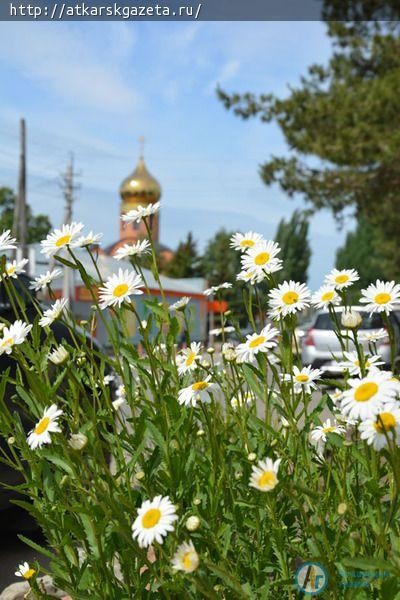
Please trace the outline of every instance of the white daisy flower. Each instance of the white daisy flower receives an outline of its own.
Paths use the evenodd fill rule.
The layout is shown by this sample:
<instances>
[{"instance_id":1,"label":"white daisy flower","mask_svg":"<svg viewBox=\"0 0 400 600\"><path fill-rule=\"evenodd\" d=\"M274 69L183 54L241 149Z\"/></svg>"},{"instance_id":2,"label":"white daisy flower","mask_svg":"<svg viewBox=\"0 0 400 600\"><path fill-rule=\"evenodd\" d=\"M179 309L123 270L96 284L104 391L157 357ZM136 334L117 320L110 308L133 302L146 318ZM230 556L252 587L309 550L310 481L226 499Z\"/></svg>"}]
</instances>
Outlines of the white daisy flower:
<instances>
[{"instance_id":1,"label":"white daisy flower","mask_svg":"<svg viewBox=\"0 0 400 600\"><path fill-rule=\"evenodd\" d=\"M243 252L250 248L254 247L257 244L264 240L261 234L249 231L244 234L239 233L235 233L231 238L230 242L230 246L235 249Z\"/></svg>"},{"instance_id":2,"label":"white daisy flower","mask_svg":"<svg viewBox=\"0 0 400 600\"><path fill-rule=\"evenodd\" d=\"M281 250L279 246L276 242L263 240L251 248L241 256L242 270L251 272L253 277L256 275L264 277L268 274L278 271L282 268L282 261L276 258L277 255Z\"/></svg>"},{"instance_id":3,"label":"white daisy flower","mask_svg":"<svg viewBox=\"0 0 400 600\"><path fill-rule=\"evenodd\" d=\"M55 229L53 233L48 234L45 240L41 241L41 247L42 245L41 253L45 254L48 258L52 256L62 249L68 247L66 246L74 247L78 246L77 236L85 226L81 223L74 222L70 224L64 224L61 229Z\"/></svg>"},{"instance_id":4,"label":"white daisy flower","mask_svg":"<svg viewBox=\"0 0 400 600\"><path fill-rule=\"evenodd\" d=\"M139 257L150 252L151 245L147 239L137 241L133 244L124 244L122 247L118 248L114 254L114 258L117 260L125 259L133 256L137 256Z\"/></svg>"},{"instance_id":5,"label":"white daisy flower","mask_svg":"<svg viewBox=\"0 0 400 600\"><path fill-rule=\"evenodd\" d=\"M120 307L123 302L131 302L130 297L132 295L136 295L143 294L143 291L139 288L143 286L142 278L133 271L119 269L117 274L111 275L107 280L104 286L99 288L100 305L99 303L101 309L111 306L118 306Z\"/></svg>"},{"instance_id":6,"label":"white daisy flower","mask_svg":"<svg viewBox=\"0 0 400 600\"><path fill-rule=\"evenodd\" d=\"M2 336L0 339L0 355L4 353L9 354L11 353L14 346L17 345L22 344L25 340L28 334L32 328L32 324L27 324L20 320L18 320L9 326L4 326L1 331Z\"/></svg>"},{"instance_id":7,"label":"white daisy flower","mask_svg":"<svg viewBox=\"0 0 400 600\"><path fill-rule=\"evenodd\" d=\"M397 306L400 304L400 285L395 283L394 281L388 282L377 280L375 284L370 284L368 288L361 290L362 298L360 299L360 303L366 304L366 310L370 311L371 314L375 312L384 312L388 314Z\"/></svg>"},{"instance_id":8,"label":"white daisy flower","mask_svg":"<svg viewBox=\"0 0 400 600\"><path fill-rule=\"evenodd\" d=\"M111 382L115 380L115 376L113 375L105 375L103 379L103 385L106 386L110 384Z\"/></svg>"},{"instance_id":9,"label":"white daisy flower","mask_svg":"<svg viewBox=\"0 0 400 600\"><path fill-rule=\"evenodd\" d=\"M259 333L250 334L246 336L246 342L239 344L236 348L237 361L241 363L245 362L252 363L256 362L256 356L259 352L266 353L270 348L275 347L277 343L275 338L279 335L279 331L274 327L269 324Z\"/></svg>"},{"instance_id":10,"label":"white daisy flower","mask_svg":"<svg viewBox=\"0 0 400 600\"><path fill-rule=\"evenodd\" d=\"M17 278L18 275L25 272L25 267L29 260L24 258L19 261L15 260L7 263L6 262L4 275L7 277L13 278Z\"/></svg>"},{"instance_id":11,"label":"white daisy flower","mask_svg":"<svg viewBox=\"0 0 400 600\"><path fill-rule=\"evenodd\" d=\"M373 445L375 450L380 450L388 445L388 439L394 441L396 445L400 445L400 410L396 405L388 406L381 412L377 413L374 418L363 421L359 424L360 438L366 440L369 445Z\"/></svg>"},{"instance_id":12,"label":"white daisy flower","mask_svg":"<svg viewBox=\"0 0 400 600\"><path fill-rule=\"evenodd\" d=\"M281 459L278 459L274 461L270 458L266 458L266 459L259 461L257 465L253 465L249 485L254 488L264 492L272 491L278 483L277 475Z\"/></svg>"},{"instance_id":13,"label":"white daisy flower","mask_svg":"<svg viewBox=\"0 0 400 600\"><path fill-rule=\"evenodd\" d=\"M216 286L211 286L211 287L204 290L203 293L204 295L209 296L213 294L214 294L222 289L228 289L233 288L232 283L226 282L224 282Z\"/></svg>"},{"instance_id":14,"label":"white daisy flower","mask_svg":"<svg viewBox=\"0 0 400 600\"><path fill-rule=\"evenodd\" d=\"M310 436L311 441L317 445L320 446L325 444L327 440L327 433L335 433L339 435L343 435L346 431L344 427L339 425L335 421L331 421L330 417L327 420L323 422L322 426L317 426L311 431Z\"/></svg>"},{"instance_id":15,"label":"white daisy flower","mask_svg":"<svg viewBox=\"0 0 400 600\"><path fill-rule=\"evenodd\" d=\"M346 360L339 362L338 366L345 370L348 370L350 375L355 376L362 377L361 369L357 353L356 351L350 352L345 351L343 354ZM368 372L371 368L375 368L379 366L384 364L379 355L372 355L372 356L365 357L364 367Z\"/></svg>"},{"instance_id":16,"label":"white daisy flower","mask_svg":"<svg viewBox=\"0 0 400 600\"><path fill-rule=\"evenodd\" d=\"M169 306L169 311L172 311L183 310L187 305L190 301L190 297L184 296L174 303Z\"/></svg>"},{"instance_id":17,"label":"white daisy flower","mask_svg":"<svg viewBox=\"0 0 400 600\"><path fill-rule=\"evenodd\" d=\"M348 379L349 390L344 391L341 406L342 412L351 419L362 419L362 420L374 418L377 413L381 411L383 405L394 400L398 392L398 382L394 381L390 372L380 371L377 369L372 369L364 379Z\"/></svg>"},{"instance_id":18,"label":"white daisy flower","mask_svg":"<svg viewBox=\"0 0 400 600\"><path fill-rule=\"evenodd\" d=\"M207 376L207 378L203 380L198 381L178 391L178 400L179 404L187 406L191 406L195 407L198 401L205 403L211 403L210 393L214 392L217 387L215 383L210 382L211 376Z\"/></svg>"},{"instance_id":19,"label":"white daisy flower","mask_svg":"<svg viewBox=\"0 0 400 600\"><path fill-rule=\"evenodd\" d=\"M144 207L140 205L136 208L129 211L125 214L122 215L121 219L125 222L131 223L136 221L138 223L144 219L152 215L157 213L159 209L161 204L160 202L155 202L157 203L150 204Z\"/></svg>"},{"instance_id":20,"label":"white daisy flower","mask_svg":"<svg viewBox=\"0 0 400 600\"><path fill-rule=\"evenodd\" d=\"M43 416L37 423L35 427L28 434L27 442L31 449L40 448L42 445L51 443L51 438L50 433L61 432L61 430L58 424L58 417L63 414L62 410L58 409L57 405L55 403L45 410Z\"/></svg>"},{"instance_id":21,"label":"white daisy flower","mask_svg":"<svg viewBox=\"0 0 400 600\"><path fill-rule=\"evenodd\" d=\"M50 326L55 320L59 318L66 307L68 303L68 299L62 298L57 300L50 308L45 310L42 317L39 321L39 325L43 327L46 326Z\"/></svg>"},{"instance_id":22,"label":"white daisy flower","mask_svg":"<svg viewBox=\"0 0 400 600\"><path fill-rule=\"evenodd\" d=\"M326 308L330 305L336 305L340 303L341 299L335 289L331 286L327 285L323 285L319 290L312 295L312 305L318 308Z\"/></svg>"},{"instance_id":23,"label":"white daisy flower","mask_svg":"<svg viewBox=\"0 0 400 600\"><path fill-rule=\"evenodd\" d=\"M8 230L5 230L7 231L3 231L0 235L0 252L2 252L6 250L14 249L17 247L16 244L16 239L10 235L12 231Z\"/></svg>"},{"instance_id":24,"label":"white daisy flower","mask_svg":"<svg viewBox=\"0 0 400 600\"><path fill-rule=\"evenodd\" d=\"M247 392L245 393L241 392L231 399L230 403L233 410L238 410L236 409L240 407L244 407L248 408L254 403L255 399L251 392Z\"/></svg>"},{"instance_id":25,"label":"white daisy flower","mask_svg":"<svg viewBox=\"0 0 400 600\"><path fill-rule=\"evenodd\" d=\"M190 347L182 350L180 356L179 354L177 358L178 370L179 375L182 375L187 372L195 370L197 366L197 362L201 357L201 343L197 342L191 342Z\"/></svg>"},{"instance_id":26,"label":"white daisy flower","mask_svg":"<svg viewBox=\"0 0 400 600\"><path fill-rule=\"evenodd\" d=\"M103 237L103 233L99 233L95 234L91 230L89 233L85 235L78 238L76 245L80 247L90 246L91 245L98 244L99 240Z\"/></svg>"},{"instance_id":27,"label":"white daisy flower","mask_svg":"<svg viewBox=\"0 0 400 600\"><path fill-rule=\"evenodd\" d=\"M55 269L51 271L49 269L45 274L37 276L30 284L30 288L36 290L34 291L39 291L45 289L49 285L57 278L58 278L62 275L62 271L59 269Z\"/></svg>"},{"instance_id":28,"label":"white daisy flower","mask_svg":"<svg viewBox=\"0 0 400 600\"><path fill-rule=\"evenodd\" d=\"M325 282L330 286L340 290L348 287L352 285L355 281L359 280L358 272L354 269L343 269L339 270L335 268L325 277Z\"/></svg>"},{"instance_id":29,"label":"white daisy flower","mask_svg":"<svg viewBox=\"0 0 400 600\"><path fill-rule=\"evenodd\" d=\"M283 381L293 381L294 392L299 393L303 391L303 390L307 393L311 393L311 391L317 388L315 381L321 377L322 371L318 369L314 369L310 366L303 367L301 370L296 366L293 366L293 370L292 374L283 374Z\"/></svg>"},{"instance_id":30,"label":"white daisy flower","mask_svg":"<svg viewBox=\"0 0 400 600\"><path fill-rule=\"evenodd\" d=\"M15 573L15 576L25 578L23 579L28 580L36 573L35 569L31 568L28 563L29 562L25 562L18 565L18 569Z\"/></svg>"},{"instance_id":31,"label":"white daisy flower","mask_svg":"<svg viewBox=\"0 0 400 600\"><path fill-rule=\"evenodd\" d=\"M227 333L231 333L235 331L235 328L232 326L225 326L227 327L216 328L209 331L209 335L212 336L218 336L222 334L222 333L226 334Z\"/></svg>"},{"instance_id":32,"label":"white daisy flower","mask_svg":"<svg viewBox=\"0 0 400 600\"><path fill-rule=\"evenodd\" d=\"M141 548L150 546L155 541L162 545L163 539L170 532L174 530L173 523L179 518L176 514L175 508L168 496L163 497L160 495L155 497L152 501L148 500L144 501L138 512L137 517L132 526L132 537L137 539Z\"/></svg>"},{"instance_id":33,"label":"white daisy flower","mask_svg":"<svg viewBox=\"0 0 400 600\"><path fill-rule=\"evenodd\" d=\"M178 547L171 562L172 562L172 568L177 571L182 571L186 573L190 573L196 570L199 564L200 560L192 541L184 542L180 545Z\"/></svg>"},{"instance_id":34,"label":"white daisy flower","mask_svg":"<svg viewBox=\"0 0 400 600\"><path fill-rule=\"evenodd\" d=\"M343 390L337 388L333 391L335 392L328 392L328 394L332 401L334 405L338 408L340 407L341 401L343 397Z\"/></svg>"},{"instance_id":35,"label":"white daisy flower","mask_svg":"<svg viewBox=\"0 0 400 600\"><path fill-rule=\"evenodd\" d=\"M236 279L238 281L242 281L252 284L250 285L254 285L256 283L260 283L265 277L265 275L262 271L261 273L249 270L243 270L237 274Z\"/></svg>"},{"instance_id":36,"label":"white daisy flower","mask_svg":"<svg viewBox=\"0 0 400 600\"><path fill-rule=\"evenodd\" d=\"M52 351L48 354L48 359L54 364L59 365L65 362L68 358L69 354L67 350L61 344L60 346Z\"/></svg>"},{"instance_id":37,"label":"white daisy flower","mask_svg":"<svg viewBox=\"0 0 400 600\"><path fill-rule=\"evenodd\" d=\"M126 402L126 401L125 397L120 397L113 401L112 402L112 406L115 411L118 411Z\"/></svg>"},{"instance_id":38,"label":"white daisy flower","mask_svg":"<svg viewBox=\"0 0 400 600\"><path fill-rule=\"evenodd\" d=\"M370 343L375 343L381 340L385 340L385 342L389 343L389 338L387 330L383 328L380 329L376 331L363 331L359 333L359 339L362 341L366 341Z\"/></svg>"},{"instance_id":39,"label":"white daisy flower","mask_svg":"<svg viewBox=\"0 0 400 600\"><path fill-rule=\"evenodd\" d=\"M310 292L306 285L290 280L289 282L285 281L276 288L272 289L269 294L269 304L271 309L270 314L272 318L280 318L304 309L309 306Z\"/></svg>"}]
</instances>

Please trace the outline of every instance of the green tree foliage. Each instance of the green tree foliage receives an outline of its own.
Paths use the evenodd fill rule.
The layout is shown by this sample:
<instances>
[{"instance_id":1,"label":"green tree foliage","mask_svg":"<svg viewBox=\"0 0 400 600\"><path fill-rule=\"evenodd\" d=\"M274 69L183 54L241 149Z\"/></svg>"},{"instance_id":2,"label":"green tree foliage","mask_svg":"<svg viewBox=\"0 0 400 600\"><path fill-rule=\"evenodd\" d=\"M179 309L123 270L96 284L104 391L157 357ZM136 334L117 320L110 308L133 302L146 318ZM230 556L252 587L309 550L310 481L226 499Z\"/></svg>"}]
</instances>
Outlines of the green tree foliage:
<instances>
[{"instance_id":1,"label":"green tree foliage","mask_svg":"<svg viewBox=\"0 0 400 600\"><path fill-rule=\"evenodd\" d=\"M166 267L165 271L168 276L176 278L187 278L201 276L200 261L197 250L197 245L193 237L192 232L189 232L185 241L181 242L180 243L172 259Z\"/></svg>"},{"instance_id":2,"label":"green tree foliage","mask_svg":"<svg viewBox=\"0 0 400 600\"><path fill-rule=\"evenodd\" d=\"M27 244L38 242L46 236L52 227L48 217L42 214L34 215L28 203L26 208L27 222ZM6 187L0 187L0 231L9 229L11 230L13 226L14 207L16 198L14 192L10 189Z\"/></svg>"},{"instance_id":3,"label":"green tree foliage","mask_svg":"<svg viewBox=\"0 0 400 600\"><path fill-rule=\"evenodd\" d=\"M359 222L355 231L348 233L344 245L338 249L336 256L336 265L338 269L350 268L354 268L358 271L360 278L353 286L356 291L365 288L371 283L381 276L382 272L381 266L383 258L381 249L382 247L382 236L379 230L363 217Z\"/></svg>"},{"instance_id":4,"label":"green tree foliage","mask_svg":"<svg viewBox=\"0 0 400 600\"><path fill-rule=\"evenodd\" d=\"M218 94L224 105L243 118L258 116L263 122L275 121L280 127L291 150L288 156L273 156L261 167L261 176L267 185L277 182L288 195L302 194L314 209L330 208L338 219L350 208L357 217L365 217L382 231L384 243L381 275L389 277L400 275L400 263L393 258L398 255L400 222L399 200L400 176L400 128L398 116L400 112L400 10L398 2L379 2L371 0L362 3L351 1L325 0L324 15L328 21L328 33L334 43L334 50L328 65L312 65L298 87L292 89L286 98L278 98L271 94L228 94L219 89ZM368 18L380 18L382 14L389 15L392 21L366 22ZM337 21L346 18L355 19L349 22Z\"/></svg>"},{"instance_id":5,"label":"green tree foliage","mask_svg":"<svg viewBox=\"0 0 400 600\"><path fill-rule=\"evenodd\" d=\"M210 286L219 284L223 282L229 282L233 284L236 282L236 275L240 272L241 268L240 253L230 246L230 238L236 232L229 232L224 229L220 229L213 238L208 241L202 260L202 271ZM235 285L233 289L221 290L221 296L228 302L229 308L239 314L242 312L242 298L240 286Z\"/></svg>"},{"instance_id":6,"label":"green tree foliage","mask_svg":"<svg viewBox=\"0 0 400 600\"><path fill-rule=\"evenodd\" d=\"M309 223L307 218L303 212L295 210L289 221L282 219L279 224L275 239L281 248L281 252L279 256L283 261L283 269L275 274L276 278L280 281L293 279L293 280L306 283L311 253L308 237Z\"/></svg>"}]
</instances>

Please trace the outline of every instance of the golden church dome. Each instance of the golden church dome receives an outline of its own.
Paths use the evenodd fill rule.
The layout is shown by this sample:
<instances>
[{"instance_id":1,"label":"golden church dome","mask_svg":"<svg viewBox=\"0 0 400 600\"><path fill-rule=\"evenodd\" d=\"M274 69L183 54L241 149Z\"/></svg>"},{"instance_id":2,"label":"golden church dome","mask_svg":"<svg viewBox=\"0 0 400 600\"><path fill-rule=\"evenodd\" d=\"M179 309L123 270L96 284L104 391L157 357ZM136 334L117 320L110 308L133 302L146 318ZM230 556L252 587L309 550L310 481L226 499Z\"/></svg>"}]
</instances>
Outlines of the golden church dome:
<instances>
[{"instance_id":1,"label":"golden church dome","mask_svg":"<svg viewBox=\"0 0 400 600\"><path fill-rule=\"evenodd\" d=\"M142 156L141 156L135 169L122 183L120 187L120 194L124 205L135 207L134 206L157 202L161 195L161 188L158 182L148 171Z\"/></svg>"}]
</instances>

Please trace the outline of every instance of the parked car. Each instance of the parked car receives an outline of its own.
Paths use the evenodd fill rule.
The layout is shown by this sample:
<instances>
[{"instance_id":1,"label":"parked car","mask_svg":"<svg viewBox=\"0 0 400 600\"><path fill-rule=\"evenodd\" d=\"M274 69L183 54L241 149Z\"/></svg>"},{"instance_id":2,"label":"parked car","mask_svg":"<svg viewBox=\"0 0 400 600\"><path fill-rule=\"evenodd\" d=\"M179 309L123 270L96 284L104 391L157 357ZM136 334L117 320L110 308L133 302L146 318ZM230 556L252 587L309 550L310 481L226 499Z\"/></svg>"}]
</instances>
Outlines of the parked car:
<instances>
[{"instance_id":1,"label":"parked car","mask_svg":"<svg viewBox=\"0 0 400 600\"><path fill-rule=\"evenodd\" d=\"M302 361L304 365L310 365L314 368L320 368L325 376L336 376L341 375L342 371L336 359L343 360L339 341L336 336L329 311L321 310L316 313L310 326L302 340ZM362 338L362 333L377 331L385 327L382 317L379 313L368 314L363 307L352 307L362 316L362 323L358 330L358 336ZM389 368L391 359L389 337L377 341L377 351L384 363L384 368ZM400 335L399 322L396 316L392 314L390 318L395 332L396 354L399 354ZM336 307L335 312L340 323L343 307ZM354 342L349 342L349 352L355 349ZM369 342L363 340L362 345L367 351Z\"/></svg>"}]
</instances>

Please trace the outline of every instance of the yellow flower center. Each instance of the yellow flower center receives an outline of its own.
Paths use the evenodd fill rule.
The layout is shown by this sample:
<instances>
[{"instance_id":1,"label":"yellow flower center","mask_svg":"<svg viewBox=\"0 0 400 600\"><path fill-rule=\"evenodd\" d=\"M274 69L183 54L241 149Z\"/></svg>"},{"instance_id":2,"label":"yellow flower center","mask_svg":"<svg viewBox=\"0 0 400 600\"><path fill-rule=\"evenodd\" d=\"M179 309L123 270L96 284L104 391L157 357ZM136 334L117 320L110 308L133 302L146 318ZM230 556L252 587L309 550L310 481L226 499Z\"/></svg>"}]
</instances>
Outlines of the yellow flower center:
<instances>
[{"instance_id":1,"label":"yellow flower center","mask_svg":"<svg viewBox=\"0 0 400 600\"><path fill-rule=\"evenodd\" d=\"M207 388L209 384L205 381L201 381L193 384L192 385L192 390L195 391L199 391L203 390Z\"/></svg>"},{"instance_id":2,"label":"yellow flower center","mask_svg":"<svg viewBox=\"0 0 400 600\"><path fill-rule=\"evenodd\" d=\"M345 274L342 274L335 277L335 281L337 284L341 284L345 283L349 280L349 276Z\"/></svg>"},{"instance_id":3,"label":"yellow flower center","mask_svg":"<svg viewBox=\"0 0 400 600\"><path fill-rule=\"evenodd\" d=\"M192 351L191 351L187 357L185 364L186 366L190 366L192 364L196 357L196 353Z\"/></svg>"},{"instance_id":4,"label":"yellow flower center","mask_svg":"<svg viewBox=\"0 0 400 600\"><path fill-rule=\"evenodd\" d=\"M36 435L40 435L44 433L47 429L50 423L50 418L48 417L43 417L39 422L36 427L35 426L34 432Z\"/></svg>"},{"instance_id":5,"label":"yellow flower center","mask_svg":"<svg viewBox=\"0 0 400 600\"><path fill-rule=\"evenodd\" d=\"M373 382L369 382L360 385L355 391L354 397L357 402L364 402L368 401L377 393L379 388L377 384Z\"/></svg>"},{"instance_id":6,"label":"yellow flower center","mask_svg":"<svg viewBox=\"0 0 400 600\"><path fill-rule=\"evenodd\" d=\"M15 273L16 269L16 266L11 266L9 267L8 267L6 272L8 273L6 274L10 276Z\"/></svg>"},{"instance_id":7,"label":"yellow flower center","mask_svg":"<svg viewBox=\"0 0 400 600\"><path fill-rule=\"evenodd\" d=\"M287 305L291 305L298 301L299 300L299 296L297 292L293 291L287 291L282 297L282 301Z\"/></svg>"},{"instance_id":8,"label":"yellow flower center","mask_svg":"<svg viewBox=\"0 0 400 600\"><path fill-rule=\"evenodd\" d=\"M258 336L249 343L249 348L255 348L265 342L265 336Z\"/></svg>"},{"instance_id":9,"label":"yellow flower center","mask_svg":"<svg viewBox=\"0 0 400 600\"><path fill-rule=\"evenodd\" d=\"M13 345L13 338L11 337L7 338L5 338L1 340L0 345L3 347L9 347Z\"/></svg>"},{"instance_id":10,"label":"yellow flower center","mask_svg":"<svg viewBox=\"0 0 400 600\"><path fill-rule=\"evenodd\" d=\"M30 568L22 574L24 579L27 580L29 580L35 573L36 572L35 569Z\"/></svg>"},{"instance_id":11,"label":"yellow flower center","mask_svg":"<svg viewBox=\"0 0 400 600\"><path fill-rule=\"evenodd\" d=\"M393 430L396 424L396 421L392 413L383 412L379 414L374 425L376 431L382 434L389 431Z\"/></svg>"},{"instance_id":12,"label":"yellow flower center","mask_svg":"<svg viewBox=\"0 0 400 600\"><path fill-rule=\"evenodd\" d=\"M249 239L244 239L240 242L240 246L243 247L253 247L255 243L253 240Z\"/></svg>"},{"instance_id":13,"label":"yellow flower center","mask_svg":"<svg viewBox=\"0 0 400 600\"><path fill-rule=\"evenodd\" d=\"M300 374L295 377L295 378L297 382L303 383L308 381L309 380L309 376L305 374Z\"/></svg>"},{"instance_id":14,"label":"yellow flower center","mask_svg":"<svg viewBox=\"0 0 400 600\"><path fill-rule=\"evenodd\" d=\"M116 286L113 291L113 295L117 297L121 297L126 294L129 288L128 284L124 283L123 283Z\"/></svg>"},{"instance_id":15,"label":"yellow flower center","mask_svg":"<svg viewBox=\"0 0 400 600\"><path fill-rule=\"evenodd\" d=\"M381 305L386 304L391 301L391 295L385 292L383 292L378 294L375 297L375 303Z\"/></svg>"},{"instance_id":16,"label":"yellow flower center","mask_svg":"<svg viewBox=\"0 0 400 600\"><path fill-rule=\"evenodd\" d=\"M333 291L328 291L330 292L325 292L321 297L321 301L326 302L328 302L332 300L334 296L335 292Z\"/></svg>"},{"instance_id":17,"label":"yellow flower center","mask_svg":"<svg viewBox=\"0 0 400 600\"><path fill-rule=\"evenodd\" d=\"M273 487L277 484L277 479L276 475L274 471L264 471L260 477L259 476L258 485L261 487Z\"/></svg>"},{"instance_id":18,"label":"yellow flower center","mask_svg":"<svg viewBox=\"0 0 400 600\"><path fill-rule=\"evenodd\" d=\"M192 551L191 553L190 551L185 553L182 559L182 562L185 569L190 569L192 565Z\"/></svg>"},{"instance_id":19,"label":"yellow flower center","mask_svg":"<svg viewBox=\"0 0 400 600\"><path fill-rule=\"evenodd\" d=\"M151 508L143 515L142 520L142 526L147 529L149 529L155 526L159 521L161 517L161 512L159 509L155 508Z\"/></svg>"},{"instance_id":20,"label":"yellow flower center","mask_svg":"<svg viewBox=\"0 0 400 600\"><path fill-rule=\"evenodd\" d=\"M59 237L55 243L55 246L58 247L65 246L63 245L69 244L69 243L71 240L71 235L69 234Z\"/></svg>"},{"instance_id":21,"label":"yellow flower center","mask_svg":"<svg viewBox=\"0 0 400 600\"><path fill-rule=\"evenodd\" d=\"M325 433L329 433L334 431L335 429L335 427L333 426L326 426L328 427L323 427L323 432Z\"/></svg>"},{"instance_id":22,"label":"yellow flower center","mask_svg":"<svg viewBox=\"0 0 400 600\"><path fill-rule=\"evenodd\" d=\"M270 258L270 254L267 252L264 252L257 254L254 259L254 263L259 266L265 265L269 260Z\"/></svg>"}]
</instances>

